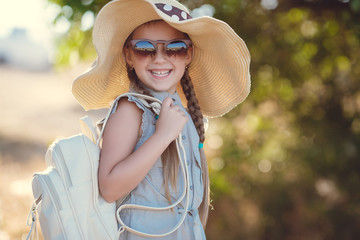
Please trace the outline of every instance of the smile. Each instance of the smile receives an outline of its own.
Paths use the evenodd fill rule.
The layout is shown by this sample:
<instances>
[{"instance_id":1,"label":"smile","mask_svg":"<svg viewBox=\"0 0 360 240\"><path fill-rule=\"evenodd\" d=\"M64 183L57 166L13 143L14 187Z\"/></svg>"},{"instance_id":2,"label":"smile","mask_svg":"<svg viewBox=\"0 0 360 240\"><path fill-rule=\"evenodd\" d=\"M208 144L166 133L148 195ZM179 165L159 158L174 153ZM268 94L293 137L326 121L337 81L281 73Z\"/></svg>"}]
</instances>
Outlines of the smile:
<instances>
[{"instance_id":1,"label":"smile","mask_svg":"<svg viewBox=\"0 0 360 240\"><path fill-rule=\"evenodd\" d=\"M171 70L165 71L156 71L152 70L151 73L155 76L162 77L166 76L170 74Z\"/></svg>"}]
</instances>

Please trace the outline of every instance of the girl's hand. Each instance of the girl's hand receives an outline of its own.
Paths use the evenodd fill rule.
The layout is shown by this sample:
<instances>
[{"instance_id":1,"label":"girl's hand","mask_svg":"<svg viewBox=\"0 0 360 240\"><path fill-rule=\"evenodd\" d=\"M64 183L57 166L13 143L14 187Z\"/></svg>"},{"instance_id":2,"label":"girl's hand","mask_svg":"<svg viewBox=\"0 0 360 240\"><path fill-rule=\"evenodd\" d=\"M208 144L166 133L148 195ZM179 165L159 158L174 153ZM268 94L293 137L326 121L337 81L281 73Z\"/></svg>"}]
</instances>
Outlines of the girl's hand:
<instances>
[{"instance_id":1,"label":"girl's hand","mask_svg":"<svg viewBox=\"0 0 360 240\"><path fill-rule=\"evenodd\" d=\"M156 124L156 133L163 137L169 141L169 143L176 139L181 132L183 128L188 120L188 118L184 111L181 110L180 106L175 105L173 104L173 100L169 97L167 97L163 102L159 117Z\"/></svg>"}]
</instances>

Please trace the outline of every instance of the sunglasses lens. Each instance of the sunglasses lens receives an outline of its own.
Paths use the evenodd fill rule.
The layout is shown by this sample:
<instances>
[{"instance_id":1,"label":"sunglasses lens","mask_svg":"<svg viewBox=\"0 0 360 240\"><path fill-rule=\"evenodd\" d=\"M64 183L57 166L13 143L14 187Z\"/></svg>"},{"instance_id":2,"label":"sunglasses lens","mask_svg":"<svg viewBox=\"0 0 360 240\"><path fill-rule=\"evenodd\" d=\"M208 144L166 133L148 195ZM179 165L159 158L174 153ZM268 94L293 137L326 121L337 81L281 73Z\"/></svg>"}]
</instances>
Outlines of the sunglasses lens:
<instances>
[{"instance_id":1,"label":"sunglasses lens","mask_svg":"<svg viewBox=\"0 0 360 240\"><path fill-rule=\"evenodd\" d=\"M185 42L181 41L174 41L170 43L169 43L166 48L166 52L168 56L186 56L188 48Z\"/></svg>"},{"instance_id":2,"label":"sunglasses lens","mask_svg":"<svg viewBox=\"0 0 360 240\"><path fill-rule=\"evenodd\" d=\"M140 41L136 43L133 48L135 53L139 55L144 56L154 55L156 51L156 50L153 44L147 41Z\"/></svg>"}]
</instances>

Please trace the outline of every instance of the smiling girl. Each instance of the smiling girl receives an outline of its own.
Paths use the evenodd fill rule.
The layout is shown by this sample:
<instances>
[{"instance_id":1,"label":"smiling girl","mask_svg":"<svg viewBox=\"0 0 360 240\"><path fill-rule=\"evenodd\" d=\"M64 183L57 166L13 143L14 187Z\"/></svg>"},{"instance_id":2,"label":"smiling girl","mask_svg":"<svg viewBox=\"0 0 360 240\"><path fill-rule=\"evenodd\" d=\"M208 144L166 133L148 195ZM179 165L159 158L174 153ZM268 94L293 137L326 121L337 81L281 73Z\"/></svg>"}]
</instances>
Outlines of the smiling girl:
<instances>
[{"instance_id":1,"label":"smiling girl","mask_svg":"<svg viewBox=\"0 0 360 240\"><path fill-rule=\"evenodd\" d=\"M226 23L210 17L192 18L184 6L173 0L117 0L109 3L100 11L94 26L93 38L98 55L96 65L88 72L82 75L74 82L73 93L83 107L88 110L108 106L109 102L125 92L139 93L154 97L163 102L159 116L148 108L137 97L131 96L119 100L106 126L103 137L99 169L99 186L102 197L109 202L121 200L118 205L133 204L157 207L163 207L176 202L185 188L179 165L182 158L177 155L174 140L181 134L185 151L184 155L189 173L189 203L186 210L184 200L174 208L163 211L149 211L130 209L123 210L120 214L126 225L139 231L154 234L160 234L168 231L179 222L181 214L186 213L185 219L177 230L161 239L206 239L204 230L206 224L209 206L209 186L207 164L203 148L204 139L204 115L210 117L222 116L246 98L250 89L249 67L250 57L245 44ZM125 231L119 239L144 239L144 237Z\"/></svg>"}]
</instances>

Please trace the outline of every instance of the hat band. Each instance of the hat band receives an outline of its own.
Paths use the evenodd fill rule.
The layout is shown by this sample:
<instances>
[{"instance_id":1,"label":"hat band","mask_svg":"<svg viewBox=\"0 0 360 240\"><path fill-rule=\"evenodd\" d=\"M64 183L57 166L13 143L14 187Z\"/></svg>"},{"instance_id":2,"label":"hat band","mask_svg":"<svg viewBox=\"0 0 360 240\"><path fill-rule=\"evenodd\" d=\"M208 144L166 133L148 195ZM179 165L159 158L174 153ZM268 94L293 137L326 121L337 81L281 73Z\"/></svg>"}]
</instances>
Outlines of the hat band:
<instances>
[{"instance_id":1,"label":"hat band","mask_svg":"<svg viewBox=\"0 0 360 240\"><path fill-rule=\"evenodd\" d=\"M174 6L167 4L158 3L154 5L161 11L172 18L177 21L181 21L193 18L188 14L188 13Z\"/></svg>"}]
</instances>

